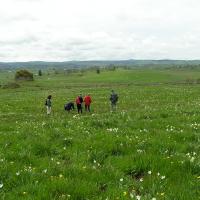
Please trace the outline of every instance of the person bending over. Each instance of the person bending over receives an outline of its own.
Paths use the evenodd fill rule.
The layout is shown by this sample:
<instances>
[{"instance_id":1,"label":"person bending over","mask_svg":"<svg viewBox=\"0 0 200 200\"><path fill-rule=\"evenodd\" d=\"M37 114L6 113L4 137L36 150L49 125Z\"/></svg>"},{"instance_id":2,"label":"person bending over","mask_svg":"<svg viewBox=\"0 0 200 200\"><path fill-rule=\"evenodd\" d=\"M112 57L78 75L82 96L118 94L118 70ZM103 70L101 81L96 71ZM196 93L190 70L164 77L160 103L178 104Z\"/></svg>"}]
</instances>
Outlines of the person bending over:
<instances>
[{"instance_id":1,"label":"person bending over","mask_svg":"<svg viewBox=\"0 0 200 200\"><path fill-rule=\"evenodd\" d=\"M69 112L72 110L74 110L74 103L72 102L70 102L64 105L64 109Z\"/></svg>"}]
</instances>

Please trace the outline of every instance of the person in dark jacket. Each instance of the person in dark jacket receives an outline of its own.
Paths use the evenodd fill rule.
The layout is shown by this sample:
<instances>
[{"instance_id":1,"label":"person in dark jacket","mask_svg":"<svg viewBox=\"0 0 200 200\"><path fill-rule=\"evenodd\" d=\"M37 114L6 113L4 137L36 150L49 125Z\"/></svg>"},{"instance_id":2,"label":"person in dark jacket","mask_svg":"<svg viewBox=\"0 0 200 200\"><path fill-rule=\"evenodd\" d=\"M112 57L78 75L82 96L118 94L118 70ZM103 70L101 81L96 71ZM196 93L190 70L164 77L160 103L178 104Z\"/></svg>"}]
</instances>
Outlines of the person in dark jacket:
<instances>
[{"instance_id":1,"label":"person in dark jacket","mask_svg":"<svg viewBox=\"0 0 200 200\"><path fill-rule=\"evenodd\" d=\"M76 109L74 107L74 103L72 102L70 102L64 105L64 109L69 112L71 112L69 111Z\"/></svg>"},{"instance_id":2,"label":"person in dark jacket","mask_svg":"<svg viewBox=\"0 0 200 200\"><path fill-rule=\"evenodd\" d=\"M47 115L50 115L52 110L52 103L51 98L52 100L52 95L49 95L46 100L45 103L45 105L47 109Z\"/></svg>"},{"instance_id":3,"label":"person in dark jacket","mask_svg":"<svg viewBox=\"0 0 200 200\"><path fill-rule=\"evenodd\" d=\"M82 113L82 106L83 100L82 95L80 95L76 98L76 102L78 113Z\"/></svg>"},{"instance_id":4,"label":"person in dark jacket","mask_svg":"<svg viewBox=\"0 0 200 200\"><path fill-rule=\"evenodd\" d=\"M118 100L118 96L114 91L113 89L111 92L110 99L112 112L113 111L117 110L116 109L117 104Z\"/></svg>"}]
</instances>

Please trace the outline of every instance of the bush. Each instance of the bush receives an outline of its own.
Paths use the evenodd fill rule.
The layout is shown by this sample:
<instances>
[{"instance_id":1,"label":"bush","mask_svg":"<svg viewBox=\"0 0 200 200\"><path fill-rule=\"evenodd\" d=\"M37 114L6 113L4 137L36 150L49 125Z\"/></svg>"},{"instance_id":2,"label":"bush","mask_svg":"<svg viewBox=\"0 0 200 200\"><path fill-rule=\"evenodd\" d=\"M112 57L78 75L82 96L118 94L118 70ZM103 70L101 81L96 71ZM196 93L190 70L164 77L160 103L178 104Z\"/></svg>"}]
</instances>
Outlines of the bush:
<instances>
[{"instance_id":1,"label":"bush","mask_svg":"<svg viewBox=\"0 0 200 200\"><path fill-rule=\"evenodd\" d=\"M200 84L200 79L199 77L196 81L197 84Z\"/></svg>"},{"instance_id":2,"label":"bush","mask_svg":"<svg viewBox=\"0 0 200 200\"><path fill-rule=\"evenodd\" d=\"M187 78L186 80L186 84L194 84L195 82L195 80L190 78Z\"/></svg>"},{"instance_id":3,"label":"bush","mask_svg":"<svg viewBox=\"0 0 200 200\"><path fill-rule=\"evenodd\" d=\"M30 72L26 70L19 70L21 71L17 71L15 75L15 80L26 80L33 81L33 73Z\"/></svg>"},{"instance_id":4,"label":"bush","mask_svg":"<svg viewBox=\"0 0 200 200\"><path fill-rule=\"evenodd\" d=\"M9 82L11 83L8 83L2 86L3 89L13 89L21 87L20 86L20 85L14 82Z\"/></svg>"}]
</instances>

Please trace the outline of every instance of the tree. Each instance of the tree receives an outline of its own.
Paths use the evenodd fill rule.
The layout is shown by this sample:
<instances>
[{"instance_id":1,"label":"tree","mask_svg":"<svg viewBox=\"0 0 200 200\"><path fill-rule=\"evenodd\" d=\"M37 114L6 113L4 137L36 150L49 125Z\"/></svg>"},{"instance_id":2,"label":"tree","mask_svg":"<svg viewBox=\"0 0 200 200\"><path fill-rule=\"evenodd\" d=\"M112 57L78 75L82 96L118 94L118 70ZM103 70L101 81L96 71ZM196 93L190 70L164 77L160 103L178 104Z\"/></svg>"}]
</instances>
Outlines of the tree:
<instances>
[{"instance_id":1,"label":"tree","mask_svg":"<svg viewBox=\"0 0 200 200\"><path fill-rule=\"evenodd\" d=\"M100 74L100 69L98 69L100 68L96 69L96 73L99 74Z\"/></svg>"},{"instance_id":2,"label":"tree","mask_svg":"<svg viewBox=\"0 0 200 200\"><path fill-rule=\"evenodd\" d=\"M42 76L42 71L40 69L38 72L39 77L40 76Z\"/></svg>"}]
</instances>

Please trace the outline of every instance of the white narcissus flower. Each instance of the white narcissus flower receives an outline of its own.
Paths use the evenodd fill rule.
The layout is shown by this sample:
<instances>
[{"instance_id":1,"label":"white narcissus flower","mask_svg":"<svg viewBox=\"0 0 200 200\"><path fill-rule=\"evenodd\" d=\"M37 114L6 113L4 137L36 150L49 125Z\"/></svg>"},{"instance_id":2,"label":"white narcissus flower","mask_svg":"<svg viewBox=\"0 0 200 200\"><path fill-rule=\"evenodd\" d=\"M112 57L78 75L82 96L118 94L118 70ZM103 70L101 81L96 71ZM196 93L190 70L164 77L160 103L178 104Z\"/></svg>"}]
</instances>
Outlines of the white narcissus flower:
<instances>
[{"instance_id":1,"label":"white narcissus flower","mask_svg":"<svg viewBox=\"0 0 200 200\"><path fill-rule=\"evenodd\" d=\"M165 176L161 176L162 181L164 178L165 180Z\"/></svg>"},{"instance_id":2,"label":"white narcissus flower","mask_svg":"<svg viewBox=\"0 0 200 200\"><path fill-rule=\"evenodd\" d=\"M16 175L19 176L20 174L19 170L17 173L16 171Z\"/></svg>"},{"instance_id":3,"label":"white narcissus flower","mask_svg":"<svg viewBox=\"0 0 200 200\"><path fill-rule=\"evenodd\" d=\"M62 178L64 176L61 174L60 173L59 178Z\"/></svg>"},{"instance_id":4,"label":"white narcissus flower","mask_svg":"<svg viewBox=\"0 0 200 200\"><path fill-rule=\"evenodd\" d=\"M194 162L195 158L193 157L191 157L190 162Z\"/></svg>"},{"instance_id":5,"label":"white narcissus flower","mask_svg":"<svg viewBox=\"0 0 200 200\"><path fill-rule=\"evenodd\" d=\"M151 175L153 173L150 171L148 171L148 174Z\"/></svg>"},{"instance_id":6,"label":"white narcissus flower","mask_svg":"<svg viewBox=\"0 0 200 200\"><path fill-rule=\"evenodd\" d=\"M131 194L130 192L130 196L133 200L134 196L132 193Z\"/></svg>"},{"instance_id":7,"label":"white narcissus flower","mask_svg":"<svg viewBox=\"0 0 200 200\"><path fill-rule=\"evenodd\" d=\"M142 199L141 198L141 196L137 195L136 198L138 200Z\"/></svg>"}]
</instances>

